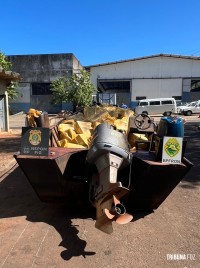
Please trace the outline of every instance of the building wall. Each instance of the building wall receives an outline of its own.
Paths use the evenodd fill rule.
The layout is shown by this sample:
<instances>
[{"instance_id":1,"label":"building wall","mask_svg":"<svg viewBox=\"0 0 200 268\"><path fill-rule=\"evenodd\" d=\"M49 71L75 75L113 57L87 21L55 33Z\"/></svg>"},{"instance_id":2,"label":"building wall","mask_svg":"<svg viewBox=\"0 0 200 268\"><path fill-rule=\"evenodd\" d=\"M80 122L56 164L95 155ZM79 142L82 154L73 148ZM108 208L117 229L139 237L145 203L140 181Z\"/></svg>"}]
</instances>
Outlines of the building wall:
<instances>
[{"instance_id":1,"label":"building wall","mask_svg":"<svg viewBox=\"0 0 200 268\"><path fill-rule=\"evenodd\" d=\"M182 79L132 79L132 95L131 99L136 101L136 97L143 96L147 98L157 98L164 97L181 96L182 92Z\"/></svg>"},{"instance_id":2,"label":"building wall","mask_svg":"<svg viewBox=\"0 0 200 268\"><path fill-rule=\"evenodd\" d=\"M189 58L158 56L154 57L150 57L122 62L110 63L104 65L90 66L91 75L91 79L96 87L98 79L117 80L129 79L131 82L130 95L131 93L131 107L135 106L136 102L136 97L140 96L144 96L148 98L164 97L181 96L184 101L189 101L195 98L199 95L190 93L191 78L200 78L200 60Z\"/></svg>"},{"instance_id":3,"label":"building wall","mask_svg":"<svg viewBox=\"0 0 200 268\"><path fill-rule=\"evenodd\" d=\"M52 105L52 95L32 95L32 83L50 83L56 79L63 76L68 76L69 77L79 69L83 68L80 63L72 53L66 53L64 54L52 54L30 55L20 55L8 56L9 61L11 61L13 70L21 74L22 79L19 85L19 95L17 99L10 102L10 107L13 113L21 111L27 112L30 107L36 109L48 111L50 113L55 113L59 112L62 108L62 104L58 105Z\"/></svg>"},{"instance_id":4,"label":"building wall","mask_svg":"<svg viewBox=\"0 0 200 268\"><path fill-rule=\"evenodd\" d=\"M76 57L73 55L72 58L73 56L72 65L73 63L73 68L74 72L72 73L78 73L82 68L83 70L83 67Z\"/></svg>"},{"instance_id":5,"label":"building wall","mask_svg":"<svg viewBox=\"0 0 200 268\"><path fill-rule=\"evenodd\" d=\"M117 79L122 78L126 79L143 78L175 78L180 77L178 78L189 77L200 77L200 60L195 60L182 58L164 57L160 56L160 57L141 59L131 61L114 63L96 66L91 66L91 78L94 84L97 78L102 79L112 79L110 78Z\"/></svg>"}]
</instances>

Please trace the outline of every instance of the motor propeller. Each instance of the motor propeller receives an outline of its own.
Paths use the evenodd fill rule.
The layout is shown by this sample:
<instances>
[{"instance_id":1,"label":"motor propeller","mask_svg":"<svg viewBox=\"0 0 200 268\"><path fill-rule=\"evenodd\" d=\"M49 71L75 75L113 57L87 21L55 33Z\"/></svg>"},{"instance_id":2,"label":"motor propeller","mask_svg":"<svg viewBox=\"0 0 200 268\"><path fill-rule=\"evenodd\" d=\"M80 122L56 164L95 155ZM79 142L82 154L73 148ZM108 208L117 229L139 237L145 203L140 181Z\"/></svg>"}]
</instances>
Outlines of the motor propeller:
<instances>
[{"instance_id":1,"label":"motor propeller","mask_svg":"<svg viewBox=\"0 0 200 268\"><path fill-rule=\"evenodd\" d=\"M125 208L123 204L121 204L117 197L114 194L110 199L104 202L103 202L98 206L97 207L97 218L95 226L97 228L104 232L109 234L113 232L112 222L115 221L119 224L125 224L130 222L133 218L133 216L127 213Z\"/></svg>"}]
</instances>

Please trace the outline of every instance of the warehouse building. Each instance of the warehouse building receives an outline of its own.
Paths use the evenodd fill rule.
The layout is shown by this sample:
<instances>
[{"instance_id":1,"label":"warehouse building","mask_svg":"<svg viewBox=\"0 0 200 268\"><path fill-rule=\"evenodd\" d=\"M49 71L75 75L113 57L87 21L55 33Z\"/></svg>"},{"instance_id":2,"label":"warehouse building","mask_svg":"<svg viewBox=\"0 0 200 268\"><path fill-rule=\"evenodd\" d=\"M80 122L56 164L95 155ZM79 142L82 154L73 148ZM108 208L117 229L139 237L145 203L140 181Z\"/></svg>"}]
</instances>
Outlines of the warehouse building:
<instances>
[{"instance_id":1,"label":"warehouse building","mask_svg":"<svg viewBox=\"0 0 200 268\"><path fill-rule=\"evenodd\" d=\"M125 103L130 107L134 108L138 100L148 98L173 97L177 100L187 102L200 99L200 57L182 56L163 54L149 56L132 59L93 65L86 67L91 73L91 79L93 83L97 88L99 92L105 93L106 98L111 100L115 99L118 105Z\"/></svg>"},{"instance_id":2,"label":"warehouse building","mask_svg":"<svg viewBox=\"0 0 200 268\"><path fill-rule=\"evenodd\" d=\"M129 107L134 108L138 100L148 98L173 97L178 101L187 102L200 99L200 57L183 56L164 54L160 54L137 58L87 66L84 68L90 71L92 83L98 90L98 102L104 102L121 105L123 103L127 104ZM20 83L18 99L10 102L10 108L12 112L27 111L31 107L36 109L48 111L50 113L56 113L63 109L70 109L69 104L63 104L56 105L52 104L52 97L50 89L50 85L52 81L62 76L69 76L80 71L83 67L75 56L70 52L65 54L24 55L8 56L13 66L13 70L21 75L22 79Z\"/></svg>"},{"instance_id":3,"label":"warehouse building","mask_svg":"<svg viewBox=\"0 0 200 268\"><path fill-rule=\"evenodd\" d=\"M33 108L51 113L57 113L64 109L71 109L71 105L70 107L69 104L63 103L56 105L52 103L52 93L50 90L50 86L52 81L60 77L69 77L73 74L79 72L83 67L77 59L72 53L65 53L61 54L50 54L28 55L20 55L8 56L8 60L12 63L12 68L15 72L20 73L22 79L19 84L19 88L18 90L19 94L17 99L10 101L10 111L14 113L22 111L27 112L31 107Z\"/></svg>"}]
</instances>

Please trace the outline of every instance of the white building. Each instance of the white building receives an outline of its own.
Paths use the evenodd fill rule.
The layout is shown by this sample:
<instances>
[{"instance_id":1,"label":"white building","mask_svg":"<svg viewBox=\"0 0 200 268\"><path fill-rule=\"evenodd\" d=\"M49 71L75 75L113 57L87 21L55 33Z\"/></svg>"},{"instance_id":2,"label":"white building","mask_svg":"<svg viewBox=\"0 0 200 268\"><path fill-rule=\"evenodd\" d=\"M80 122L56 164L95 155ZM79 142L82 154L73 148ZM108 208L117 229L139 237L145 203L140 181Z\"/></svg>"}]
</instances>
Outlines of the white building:
<instances>
[{"instance_id":1,"label":"white building","mask_svg":"<svg viewBox=\"0 0 200 268\"><path fill-rule=\"evenodd\" d=\"M93 83L100 92L113 94L116 93L116 101L120 106L123 101L131 107L135 107L137 100L148 98L173 97L178 100L187 101L191 101L200 99L200 57L160 54L150 56L100 64L88 66L85 68L90 70L91 74L91 79Z\"/></svg>"}]
</instances>

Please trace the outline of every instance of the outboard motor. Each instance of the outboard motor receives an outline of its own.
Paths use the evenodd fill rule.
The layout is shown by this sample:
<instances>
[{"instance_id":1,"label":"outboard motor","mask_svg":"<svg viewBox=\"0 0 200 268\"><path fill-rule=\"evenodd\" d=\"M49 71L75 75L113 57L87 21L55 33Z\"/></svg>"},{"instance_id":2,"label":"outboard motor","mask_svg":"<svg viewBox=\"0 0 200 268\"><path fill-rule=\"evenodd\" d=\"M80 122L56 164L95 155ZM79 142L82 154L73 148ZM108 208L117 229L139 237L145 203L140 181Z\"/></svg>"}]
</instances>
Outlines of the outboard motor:
<instances>
[{"instance_id":1,"label":"outboard motor","mask_svg":"<svg viewBox=\"0 0 200 268\"><path fill-rule=\"evenodd\" d=\"M118 170L130 165L131 161L131 155L129 151L129 144L126 135L119 131L115 130L113 126L112 126L107 123L105 123L98 125L94 133L90 148L87 155L87 161L91 167L95 165L97 172L92 173L91 184L90 199L93 204L97 210L97 216L96 227L107 233L111 233L113 231L112 226L112 221L115 220L119 223L123 224L128 222L132 220L132 215L127 214L125 207L120 203L119 199L127 193L129 189L123 186L121 181L117 181Z\"/></svg>"}]
</instances>

